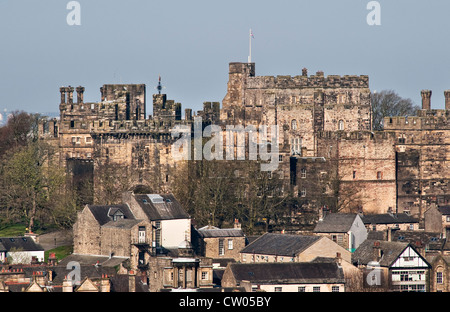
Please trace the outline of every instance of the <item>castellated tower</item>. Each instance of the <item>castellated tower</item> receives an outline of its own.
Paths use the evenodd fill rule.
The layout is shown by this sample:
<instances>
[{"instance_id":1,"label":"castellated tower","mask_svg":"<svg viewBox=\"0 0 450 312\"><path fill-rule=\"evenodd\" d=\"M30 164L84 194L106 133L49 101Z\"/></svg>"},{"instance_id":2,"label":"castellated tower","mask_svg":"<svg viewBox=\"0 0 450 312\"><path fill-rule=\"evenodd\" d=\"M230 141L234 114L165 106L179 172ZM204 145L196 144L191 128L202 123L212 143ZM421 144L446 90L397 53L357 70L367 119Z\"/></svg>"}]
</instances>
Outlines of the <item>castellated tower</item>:
<instances>
[{"instance_id":1,"label":"castellated tower","mask_svg":"<svg viewBox=\"0 0 450 312\"><path fill-rule=\"evenodd\" d=\"M316 134L322 131L356 131L371 130L371 107L369 83L368 76L356 76L352 75L340 76L329 76L325 77L323 72L319 71L314 75L309 76L306 68L302 68L302 74L297 76L255 76L255 63L230 63L227 93L222 102L221 120L238 125L278 125L280 129L280 139L289 143L289 148L296 153L306 156L317 156L317 147Z\"/></svg>"}]
</instances>

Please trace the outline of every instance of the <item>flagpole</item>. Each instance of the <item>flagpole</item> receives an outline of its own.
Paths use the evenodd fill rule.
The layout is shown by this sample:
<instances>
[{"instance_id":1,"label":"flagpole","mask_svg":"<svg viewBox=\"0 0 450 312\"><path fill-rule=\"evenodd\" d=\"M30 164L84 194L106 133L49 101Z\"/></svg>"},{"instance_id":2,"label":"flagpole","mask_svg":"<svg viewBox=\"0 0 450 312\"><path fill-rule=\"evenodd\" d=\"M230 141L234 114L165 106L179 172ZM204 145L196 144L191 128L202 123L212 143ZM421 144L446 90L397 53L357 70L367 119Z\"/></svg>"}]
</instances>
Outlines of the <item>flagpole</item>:
<instances>
[{"instance_id":1,"label":"flagpole","mask_svg":"<svg viewBox=\"0 0 450 312\"><path fill-rule=\"evenodd\" d=\"M251 42L252 32L250 28L249 37L249 52L248 63L251 63Z\"/></svg>"}]
</instances>

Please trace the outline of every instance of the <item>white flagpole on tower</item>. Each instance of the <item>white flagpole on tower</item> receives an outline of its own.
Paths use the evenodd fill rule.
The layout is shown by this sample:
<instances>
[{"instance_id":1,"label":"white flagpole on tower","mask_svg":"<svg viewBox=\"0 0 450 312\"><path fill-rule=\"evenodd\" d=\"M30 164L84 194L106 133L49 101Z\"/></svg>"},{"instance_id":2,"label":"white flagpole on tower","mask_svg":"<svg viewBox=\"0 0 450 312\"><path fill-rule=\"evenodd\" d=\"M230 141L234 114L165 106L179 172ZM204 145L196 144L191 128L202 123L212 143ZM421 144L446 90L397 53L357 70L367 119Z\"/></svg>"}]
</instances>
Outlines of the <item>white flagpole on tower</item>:
<instances>
[{"instance_id":1,"label":"white flagpole on tower","mask_svg":"<svg viewBox=\"0 0 450 312\"><path fill-rule=\"evenodd\" d=\"M248 63L251 63L251 41L252 35L252 31L250 28L249 37L249 50Z\"/></svg>"}]
</instances>

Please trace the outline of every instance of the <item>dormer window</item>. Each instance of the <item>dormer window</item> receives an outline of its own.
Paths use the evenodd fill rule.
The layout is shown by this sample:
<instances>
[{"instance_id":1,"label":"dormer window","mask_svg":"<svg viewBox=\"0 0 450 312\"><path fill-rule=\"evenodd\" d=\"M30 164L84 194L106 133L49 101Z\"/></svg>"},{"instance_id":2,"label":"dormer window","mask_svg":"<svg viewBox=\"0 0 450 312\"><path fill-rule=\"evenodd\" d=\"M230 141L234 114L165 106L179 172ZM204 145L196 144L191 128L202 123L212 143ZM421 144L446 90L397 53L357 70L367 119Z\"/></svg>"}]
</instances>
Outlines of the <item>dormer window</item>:
<instances>
[{"instance_id":1,"label":"dormer window","mask_svg":"<svg viewBox=\"0 0 450 312\"><path fill-rule=\"evenodd\" d=\"M108 215L111 217L113 221L116 221L124 219L124 213L119 209L110 208Z\"/></svg>"}]
</instances>

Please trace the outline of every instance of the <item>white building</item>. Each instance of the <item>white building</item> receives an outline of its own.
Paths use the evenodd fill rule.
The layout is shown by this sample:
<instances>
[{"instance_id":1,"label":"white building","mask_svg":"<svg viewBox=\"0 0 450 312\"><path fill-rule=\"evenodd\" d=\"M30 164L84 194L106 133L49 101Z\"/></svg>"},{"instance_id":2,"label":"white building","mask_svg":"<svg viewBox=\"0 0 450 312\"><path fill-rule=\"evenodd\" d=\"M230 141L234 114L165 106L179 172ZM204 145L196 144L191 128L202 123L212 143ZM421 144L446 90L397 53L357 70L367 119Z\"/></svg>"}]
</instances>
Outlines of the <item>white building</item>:
<instances>
[{"instance_id":1,"label":"white building","mask_svg":"<svg viewBox=\"0 0 450 312\"><path fill-rule=\"evenodd\" d=\"M345 292L345 281L342 267L337 262L292 262L290 263L253 263L249 264L239 263L229 263L223 275L222 282L222 287L243 287L248 291L285 292Z\"/></svg>"},{"instance_id":2,"label":"white building","mask_svg":"<svg viewBox=\"0 0 450 312\"><path fill-rule=\"evenodd\" d=\"M152 247L177 248L182 242L191 240L191 218L172 194L135 194L128 192L124 194L123 201L129 205L133 213L137 219L149 220L155 226L154 236L152 239Z\"/></svg>"},{"instance_id":3,"label":"white building","mask_svg":"<svg viewBox=\"0 0 450 312\"><path fill-rule=\"evenodd\" d=\"M10 264L28 264L33 261L44 262L44 249L31 238L29 237L0 237L0 262L4 263L6 260Z\"/></svg>"}]
</instances>

